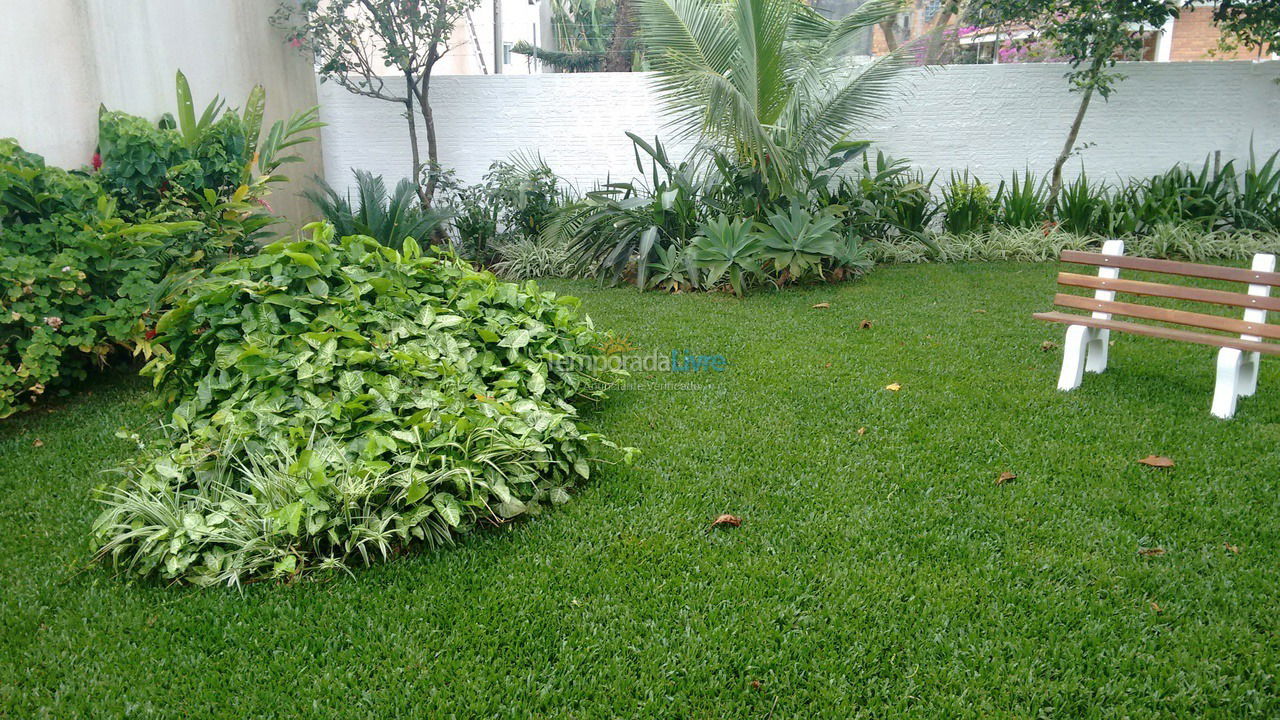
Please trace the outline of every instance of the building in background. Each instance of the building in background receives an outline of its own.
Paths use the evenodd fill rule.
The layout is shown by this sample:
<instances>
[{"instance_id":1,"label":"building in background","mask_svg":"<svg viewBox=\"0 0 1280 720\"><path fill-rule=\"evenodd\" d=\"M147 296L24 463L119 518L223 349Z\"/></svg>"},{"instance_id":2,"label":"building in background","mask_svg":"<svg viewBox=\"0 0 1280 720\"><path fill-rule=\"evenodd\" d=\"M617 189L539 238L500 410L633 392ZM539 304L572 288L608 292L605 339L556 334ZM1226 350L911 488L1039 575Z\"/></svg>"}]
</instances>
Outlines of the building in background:
<instances>
[{"instance_id":1,"label":"building in background","mask_svg":"<svg viewBox=\"0 0 1280 720\"><path fill-rule=\"evenodd\" d=\"M1143 46L1135 60L1163 62L1266 59L1259 52L1242 50L1224 52L1220 50L1221 31L1213 23L1213 3L1195 3L1190 7L1184 8L1179 18L1170 21L1160 28L1143 29ZM1034 34L1026 28L963 27L963 23L944 17L942 21L948 27L950 50L942 57L943 62L976 63L1038 62L1054 60L1032 49ZM910 10L900 15L886 27L879 28L872 39L871 52L875 55L887 54L892 47L932 31L939 26L940 15L945 4L944 0L915 0ZM858 4L857 0L842 0Z\"/></svg>"},{"instance_id":2,"label":"building in background","mask_svg":"<svg viewBox=\"0 0 1280 720\"><path fill-rule=\"evenodd\" d=\"M444 75L476 75L495 74L496 64L500 64L500 74L537 74L544 71L543 64L533 58L512 52L514 44L523 41L540 48L551 47L550 19L547 0L480 0L480 4L456 25L450 39L449 50L438 64L434 73ZM501 45L495 49L494 20L494 2L500 2L502 34Z\"/></svg>"}]
</instances>

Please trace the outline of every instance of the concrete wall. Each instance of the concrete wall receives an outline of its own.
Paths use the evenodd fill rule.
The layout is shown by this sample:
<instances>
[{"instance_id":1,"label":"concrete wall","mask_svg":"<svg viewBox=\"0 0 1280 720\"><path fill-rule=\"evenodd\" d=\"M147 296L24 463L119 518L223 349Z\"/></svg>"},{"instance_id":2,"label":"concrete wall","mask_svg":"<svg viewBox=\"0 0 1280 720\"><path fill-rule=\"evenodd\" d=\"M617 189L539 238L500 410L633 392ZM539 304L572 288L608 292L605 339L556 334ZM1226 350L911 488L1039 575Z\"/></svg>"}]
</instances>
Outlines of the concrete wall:
<instances>
[{"instance_id":1,"label":"concrete wall","mask_svg":"<svg viewBox=\"0 0 1280 720\"><path fill-rule=\"evenodd\" d=\"M175 110L174 74L179 68L187 75L199 110L217 93L234 106L241 106L253 85L262 84L267 90L267 122L282 118L295 111L316 104L316 84L309 59L285 44L283 35L270 26L269 18L276 4L273 0L0 0L0 137L14 137L27 149L44 155L49 163L70 168L88 164L96 144L98 104L150 118ZM290 187L277 187L271 201L275 210L298 220L309 214L307 206ZM306 163L286 166L286 173L298 180L322 173L320 143L301 146Z\"/></svg>"},{"instance_id":2,"label":"concrete wall","mask_svg":"<svg viewBox=\"0 0 1280 720\"><path fill-rule=\"evenodd\" d=\"M468 181L477 181L492 162L522 149L540 151L553 169L585 189L608 176L630 178L636 170L627 130L648 138L665 133L644 73L440 78L432 82L442 162ZM1081 155L1092 177L1131 176L1159 172L1178 162L1202 163L1207 154L1220 149L1225 159L1247 155L1251 137L1261 153L1280 148L1280 63L1219 62L1215 63L1132 63L1120 68L1128 77L1109 102L1095 101L1083 126ZM853 137L873 139L881 149L931 170L970 169L988 180L1025 167L1047 172L1061 147L1079 99L1067 90L1064 65L1021 65L950 66L930 73L918 72L905 81L909 93L881 119ZM410 173L405 124L394 105L355 96L325 84L319 90L326 127L325 164L331 184L347 185L352 167L366 169L397 179ZM1073 159L1067 170L1074 173L1080 162Z\"/></svg>"}]
</instances>

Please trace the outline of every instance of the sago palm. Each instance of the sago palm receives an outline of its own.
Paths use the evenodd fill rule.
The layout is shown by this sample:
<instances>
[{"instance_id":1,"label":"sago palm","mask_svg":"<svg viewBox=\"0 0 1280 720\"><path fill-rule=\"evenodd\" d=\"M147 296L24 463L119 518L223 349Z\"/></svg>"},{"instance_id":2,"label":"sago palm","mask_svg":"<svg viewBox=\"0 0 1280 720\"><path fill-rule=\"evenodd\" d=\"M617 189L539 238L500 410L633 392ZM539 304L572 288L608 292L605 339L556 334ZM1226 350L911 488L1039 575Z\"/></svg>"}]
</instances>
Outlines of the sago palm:
<instances>
[{"instance_id":1,"label":"sago palm","mask_svg":"<svg viewBox=\"0 0 1280 720\"><path fill-rule=\"evenodd\" d=\"M656 91L680 137L700 140L761 171L770 183L792 181L800 170L826 158L834 145L844 140L896 95L897 74L910 64L909 47L860 67L849 57L862 33L904 9L901 0L869 0L837 23L823 17L799 0L637 0L636 11L642 24L647 53L656 72Z\"/></svg>"}]
</instances>

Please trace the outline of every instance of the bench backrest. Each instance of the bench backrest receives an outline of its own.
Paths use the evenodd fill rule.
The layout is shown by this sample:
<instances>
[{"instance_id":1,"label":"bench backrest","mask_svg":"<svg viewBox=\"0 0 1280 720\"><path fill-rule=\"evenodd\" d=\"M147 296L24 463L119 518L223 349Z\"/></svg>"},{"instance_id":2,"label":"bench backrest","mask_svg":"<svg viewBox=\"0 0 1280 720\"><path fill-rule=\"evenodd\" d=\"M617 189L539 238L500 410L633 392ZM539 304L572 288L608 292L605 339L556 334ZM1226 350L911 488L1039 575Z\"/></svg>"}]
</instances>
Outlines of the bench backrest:
<instances>
[{"instance_id":1,"label":"bench backrest","mask_svg":"<svg viewBox=\"0 0 1280 720\"><path fill-rule=\"evenodd\" d=\"M1092 312L1095 319L1108 320L1114 315L1239 334L1243 340L1259 341L1265 338L1280 341L1280 325L1266 324L1266 311L1280 311L1280 298L1270 297L1271 287L1280 287L1280 273L1275 272L1275 255L1255 254L1251 269L1218 266L1176 261L1123 256L1123 241L1111 240L1105 243L1101 253L1074 251L1062 251L1062 262L1099 267L1097 276L1064 272L1058 274L1058 283L1063 286L1095 289L1093 298L1064 293L1055 294L1054 305ZM1213 305L1244 308L1243 319L1114 300L1117 293L1142 297L1154 297L1197 302ZM1247 292L1237 292L1119 278L1121 269L1185 277L1247 283Z\"/></svg>"}]
</instances>

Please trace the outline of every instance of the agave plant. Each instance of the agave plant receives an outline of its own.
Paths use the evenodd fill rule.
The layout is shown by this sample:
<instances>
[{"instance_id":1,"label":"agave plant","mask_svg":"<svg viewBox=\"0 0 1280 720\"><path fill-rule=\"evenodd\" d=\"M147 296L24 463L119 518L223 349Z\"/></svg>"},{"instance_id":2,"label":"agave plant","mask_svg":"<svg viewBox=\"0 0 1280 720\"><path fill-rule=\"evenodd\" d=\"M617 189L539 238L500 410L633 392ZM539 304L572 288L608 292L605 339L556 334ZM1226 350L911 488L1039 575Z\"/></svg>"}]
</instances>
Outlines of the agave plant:
<instances>
[{"instance_id":1,"label":"agave plant","mask_svg":"<svg viewBox=\"0 0 1280 720\"><path fill-rule=\"evenodd\" d=\"M904 48L855 70L848 57L862 33L902 11L901 0L869 0L839 22L832 22L798 0L639 0L634 8L642 25L647 57L655 71L656 92L683 140L696 138L730 154L737 162L756 168L771 184L787 186L828 156L829 151L897 95L897 74L910 64L910 48Z\"/></svg>"},{"instance_id":2,"label":"agave plant","mask_svg":"<svg viewBox=\"0 0 1280 720\"><path fill-rule=\"evenodd\" d=\"M373 238L385 246L400 249L407 237L426 241L448 216L437 209L424 209L420 206L415 185L409 179L402 179L389 194L382 177L363 170L355 170L357 203L353 206L350 195L341 196L323 180L319 180L320 192L308 190L303 193L320 211L326 220L333 225L338 236L363 235Z\"/></svg>"},{"instance_id":3,"label":"agave plant","mask_svg":"<svg viewBox=\"0 0 1280 720\"><path fill-rule=\"evenodd\" d=\"M767 222L756 225L763 247L762 257L770 261L775 272L779 274L779 283L788 280L801 280L813 274L821 273L823 261L836 255L841 239L835 229L840 221L836 208L826 207L816 215L801 207L793 205L788 212L778 212L768 215Z\"/></svg>"},{"instance_id":4,"label":"agave plant","mask_svg":"<svg viewBox=\"0 0 1280 720\"><path fill-rule=\"evenodd\" d=\"M679 248L658 246L653 249L657 259L649 264L648 281L648 288L658 287L673 293L696 287L697 271L690 252L685 248Z\"/></svg>"},{"instance_id":5,"label":"agave plant","mask_svg":"<svg viewBox=\"0 0 1280 720\"><path fill-rule=\"evenodd\" d=\"M690 249L695 265L704 276L702 286L711 288L720 282L727 274L734 294L741 296L748 282L760 274L760 260L763 246L759 238L752 233L749 221L742 219L731 219L722 213L716 218L704 223L698 236L693 239Z\"/></svg>"}]
</instances>

